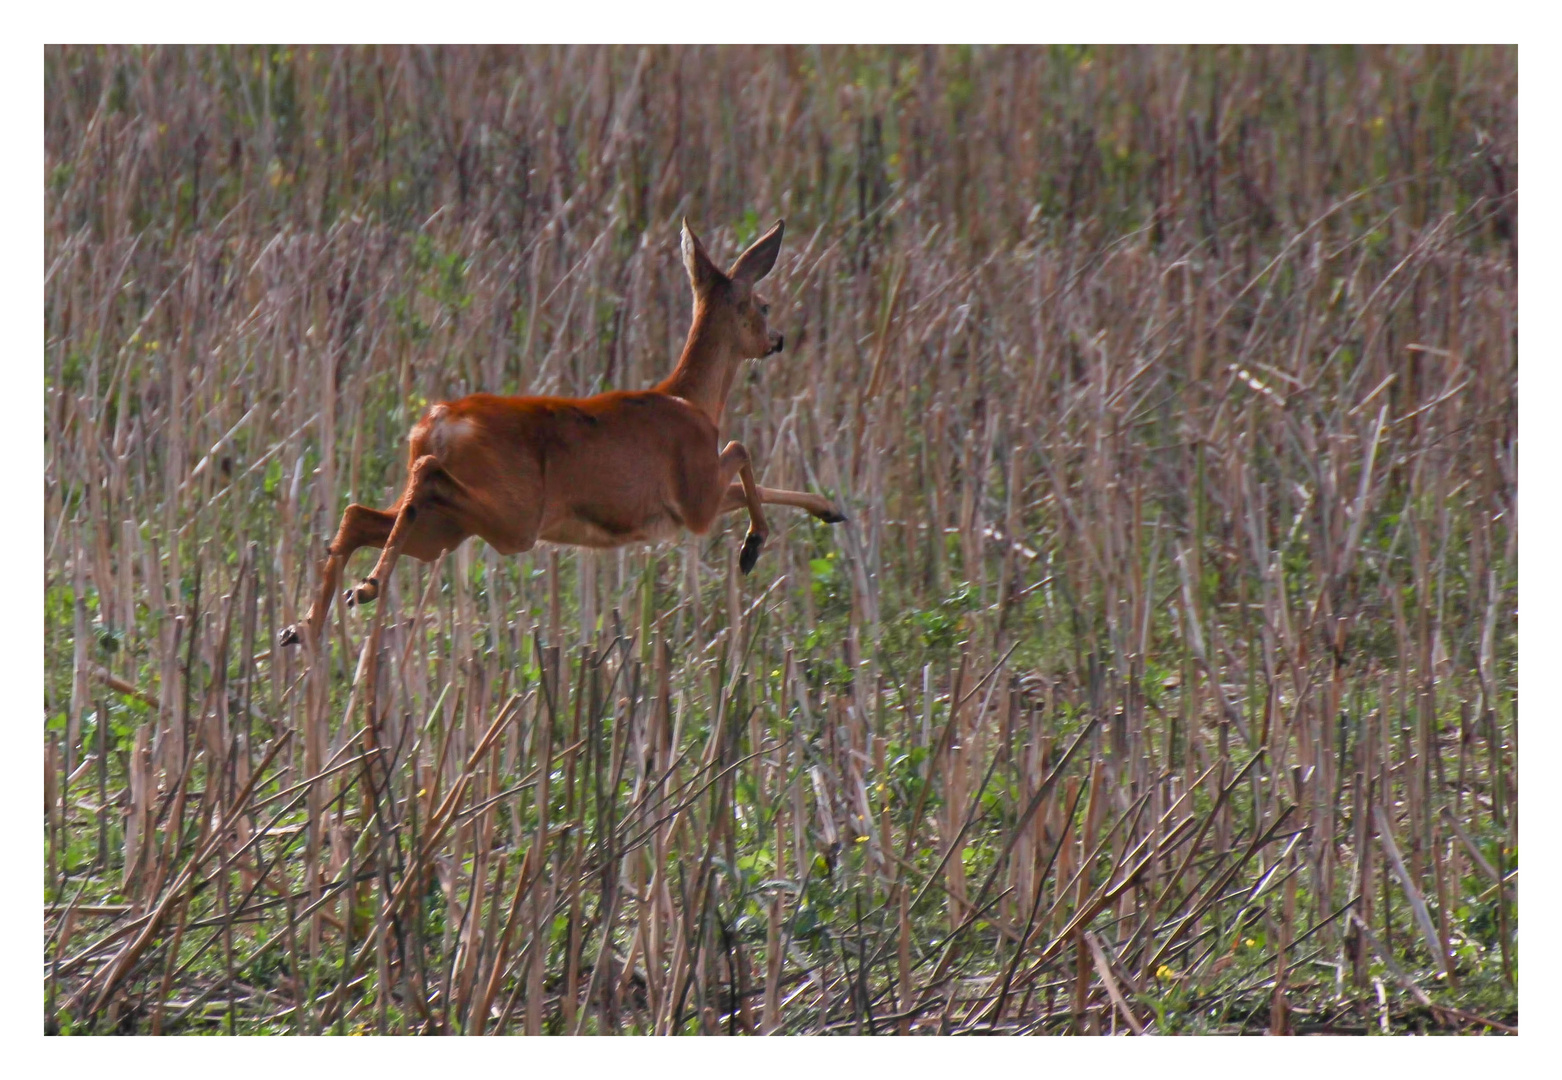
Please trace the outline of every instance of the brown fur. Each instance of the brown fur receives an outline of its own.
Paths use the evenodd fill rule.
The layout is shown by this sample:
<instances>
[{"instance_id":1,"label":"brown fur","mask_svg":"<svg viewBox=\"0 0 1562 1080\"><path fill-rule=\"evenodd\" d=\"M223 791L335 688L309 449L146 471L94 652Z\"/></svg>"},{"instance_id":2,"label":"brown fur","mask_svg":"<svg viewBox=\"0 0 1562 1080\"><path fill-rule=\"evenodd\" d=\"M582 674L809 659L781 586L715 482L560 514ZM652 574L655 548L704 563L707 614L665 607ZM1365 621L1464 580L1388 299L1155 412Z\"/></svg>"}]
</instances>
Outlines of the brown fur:
<instances>
[{"instance_id":1,"label":"brown fur","mask_svg":"<svg viewBox=\"0 0 1562 1080\"><path fill-rule=\"evenodd\" d=\"M539 540L598 548L673 538L684 529L703 535L720 514L747 507L751 519L740 562L745 573L751 569L768 532L762 504L795 505L829 522L845 519L830 501L810 493L761 488L755 482L747 450L736 441L716 450L725 401L741 360L780 352L783 337L766 326L766 304L752 286L774 266L784 225L780 221L722 274L685 223L681 243L696 302L688 340L673 374L651 390L609 392L582 399L478 394L432 406L409 434L408 480L396 507L382 511L355 504L348 506L321 570L321 588L304 621L304 632L317 641L347 559L362 546L383 549L371 574L343 597L349 604L373 601L402 553L430 562L475 534L504 555L525 552ZM282 632L282 645L300 641L299 627Z\"/></svg>"}]
</instances>

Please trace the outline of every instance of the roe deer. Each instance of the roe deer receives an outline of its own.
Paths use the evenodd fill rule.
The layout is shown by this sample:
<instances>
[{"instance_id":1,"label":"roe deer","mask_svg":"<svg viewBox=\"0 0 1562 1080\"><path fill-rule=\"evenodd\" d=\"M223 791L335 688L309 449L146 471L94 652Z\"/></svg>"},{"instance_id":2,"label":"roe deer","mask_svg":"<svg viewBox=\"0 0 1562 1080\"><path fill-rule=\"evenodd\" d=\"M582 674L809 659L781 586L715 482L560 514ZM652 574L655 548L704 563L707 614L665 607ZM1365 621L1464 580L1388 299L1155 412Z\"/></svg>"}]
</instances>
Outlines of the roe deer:
<instances>
[{"instance_id":1,"label":"roe deer","mask_svg":"<svg viewBox=\"0 0 1562 1080\"><path fill-rule=\"evenodd\" d=\"M362 546L384 549L370 574L343 595L349 605L374 601L402 552L428 563L476 534L502 554L524 553L539 540L598 548L673 538L682 528L703 535L718 515L746 508L751 519L739 561L745 575L752 569L769 531L762 504L796 506L829 523L846 520L833 503L817 494L759 487L747 449L734 440L718 451L718 436L725 402L741 361L780 353L784 337L767 326L768 305L752 288L775 264L784 229L779 220L722 274L684 221L681 252L694 294L693 322L673 374L648 391L612 391L587 398L472 396L433 405L410 432L408 478L401 498L390 511L348 505L322 567L320 589L303 622L281 631L280 645L295 644L303 633L317 643L346 560Z\"/></svg>"}]
</instances>

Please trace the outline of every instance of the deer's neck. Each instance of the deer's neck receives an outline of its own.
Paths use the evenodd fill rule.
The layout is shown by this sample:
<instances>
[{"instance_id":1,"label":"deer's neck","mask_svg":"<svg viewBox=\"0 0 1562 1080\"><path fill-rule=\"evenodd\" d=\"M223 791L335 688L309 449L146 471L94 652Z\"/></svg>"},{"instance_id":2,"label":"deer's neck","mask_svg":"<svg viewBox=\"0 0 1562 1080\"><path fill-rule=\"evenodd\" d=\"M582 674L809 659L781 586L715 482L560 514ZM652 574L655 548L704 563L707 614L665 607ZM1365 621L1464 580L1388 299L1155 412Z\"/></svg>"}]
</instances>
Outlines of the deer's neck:
<instances>
[{"instance_id":1,"label":"deer's neck","mask_svg":"<svg viewBox=\"0 0 1562 1080\"><path fill-rule=\"evenodd\" d=\"M691 403L719 427L728 394L737 372L737 358L728 344L724 341L704 308L696 311L685 347L672 374L655 388L659 391L679 397Z\"/></svg>"}]
</instances>

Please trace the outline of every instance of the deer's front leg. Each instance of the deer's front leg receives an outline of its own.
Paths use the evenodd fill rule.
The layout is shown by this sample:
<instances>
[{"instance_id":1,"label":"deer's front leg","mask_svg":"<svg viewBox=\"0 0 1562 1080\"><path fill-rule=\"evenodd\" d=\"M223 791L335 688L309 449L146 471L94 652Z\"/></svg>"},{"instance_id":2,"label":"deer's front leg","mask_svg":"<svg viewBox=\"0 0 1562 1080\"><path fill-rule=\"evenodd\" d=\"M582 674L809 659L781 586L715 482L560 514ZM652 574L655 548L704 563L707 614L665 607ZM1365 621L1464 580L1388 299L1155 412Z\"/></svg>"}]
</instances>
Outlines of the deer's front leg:
<instances>
[{"instance_id":1,"label":"deer's front leg","mask_svg":"<svg viewBox=\"0 0 1562 1080\"><path fill-rule=\"evenodd\" d=\"M734 472L740 480L745 502L749 512L750 524L739 558L739 569L746 575L752 570L768 535L768 525L763 510L759 487L755 480L748 451L742 444L734 440L722 452L720 458L721 488L725 489L731 484Z\"/></svg>"},{"instance_id":2,"label":"deer's front leg","mask_svg":"<svg viewBox=\"0 0 1562 1080\"><path fill-rule=\"evenodd\" d=\"M834 503L822 496L811 493L759 486L757 490L762 504L790 506L802 509L826 523L835 524L848 520L846 515L839 510ZM729 483L720 512L724 514L747 508L747 496L742 482Z\"/></svg>"}]
</instances>

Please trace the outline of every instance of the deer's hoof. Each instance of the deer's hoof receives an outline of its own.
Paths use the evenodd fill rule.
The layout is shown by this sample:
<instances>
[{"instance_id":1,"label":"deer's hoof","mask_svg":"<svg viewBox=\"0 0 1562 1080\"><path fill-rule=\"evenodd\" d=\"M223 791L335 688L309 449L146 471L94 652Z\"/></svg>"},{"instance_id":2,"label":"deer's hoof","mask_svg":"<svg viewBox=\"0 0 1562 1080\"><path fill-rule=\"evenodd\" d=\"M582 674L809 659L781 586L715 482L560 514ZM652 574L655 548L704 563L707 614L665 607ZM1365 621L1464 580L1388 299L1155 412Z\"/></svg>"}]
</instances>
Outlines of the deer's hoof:
<instances>
[{"instance_id":1,"label":"deer's hoof","mask_svg":"<svg viewBox=\"0 0 1562 1080\"><path fill-rule=\"evenodd\" d=\"M746 537L739 557L739 567L742 573L746 575L752 571L765 541L765 535L750 533Z\"/></svg>"},{"instance_id":2,"label":"deer's hoof","mask_svg":"<svg viewBox=\"0 0 1562 1080\"><path fill-rule=\"evenodd\" d=\"M848 517L837 509L832 509L824 513L818 515L819 519L826 523L833 524L841 523L847 521Z\"/></svg>"},{"instance_id":3,"label":"deer's hoof","mask_svg":"<svg viewBox=\"0 0 1562 1080\"><path fill-rule=\"evenodd\" d=\"M349 607L371 603L378 597L379 589L377 580L372 577L367 577L356 586L345 591L343 595L343 600Z\"/></svg>"},{"instance_id":4,"label":"deer's hoof","mask_svg":"<svg viewBox=\"0 0 1562 1080\"><path fill-rule=\"evenodd\" d=\"M279 632L278 643L280 647L285 647L299 644L301 640L296 625L289 625Z\"/></svg>"}]
</instances>

